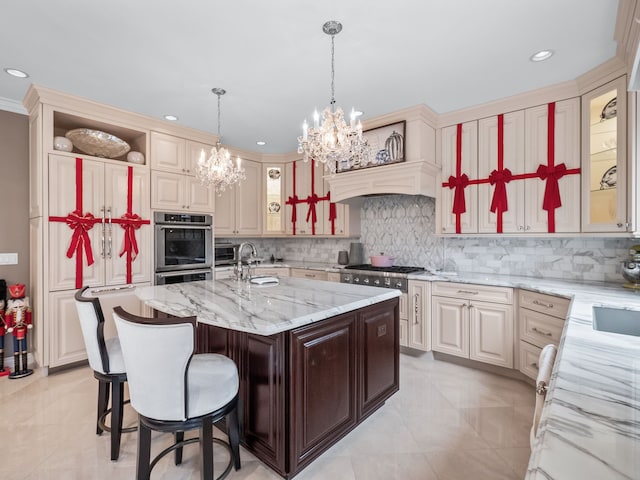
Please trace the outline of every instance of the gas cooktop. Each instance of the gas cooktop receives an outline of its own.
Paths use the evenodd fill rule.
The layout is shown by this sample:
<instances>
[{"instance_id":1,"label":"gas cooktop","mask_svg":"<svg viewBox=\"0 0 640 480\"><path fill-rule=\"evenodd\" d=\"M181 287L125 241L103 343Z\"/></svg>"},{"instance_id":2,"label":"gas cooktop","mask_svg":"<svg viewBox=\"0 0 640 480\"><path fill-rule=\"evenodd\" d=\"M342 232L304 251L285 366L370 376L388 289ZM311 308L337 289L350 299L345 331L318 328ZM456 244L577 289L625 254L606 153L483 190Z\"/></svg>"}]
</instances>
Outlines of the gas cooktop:
<instances>
[{"instance_id":1,"label":"gas cooktop","mask_svg":"<svg viewBox=\"0 0 640 480\"><path fill-rule=\"evenodd\" d=\"M356 265L349 265L344 267L345 269L365 271L372 272L385 272L392 273L407 274L416 272L420 272L424 270L422 267L406 266L375 267L370 264L360 264Z\"/></svg>"}]
</instances>

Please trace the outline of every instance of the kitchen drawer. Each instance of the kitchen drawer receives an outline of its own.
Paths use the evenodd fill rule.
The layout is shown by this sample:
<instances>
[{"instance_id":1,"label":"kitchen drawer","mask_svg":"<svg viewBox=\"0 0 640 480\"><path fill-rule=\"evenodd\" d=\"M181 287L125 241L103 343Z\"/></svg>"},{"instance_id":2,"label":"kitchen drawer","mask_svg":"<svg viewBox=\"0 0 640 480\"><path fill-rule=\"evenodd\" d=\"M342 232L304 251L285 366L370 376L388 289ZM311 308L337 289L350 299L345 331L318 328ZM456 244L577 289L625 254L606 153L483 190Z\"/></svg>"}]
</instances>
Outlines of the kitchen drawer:
<instances>
[{"instance_id":1,"label":"kitchen drawer","mask_svg":"<svg viewBox=\"0 0 640 480\"><path fill-rule=\"evenodd\" d=\"M408 293L404 293L400 296L399 301L399 316L400 320L408 320Z\"/></svg>"},{"instance_id":2,"label":"kitchen drawer","mask_svg":"<svg viewBox=\"0 0 640 480\"><path fill-rule=\"evenodd\" d=\"M559 344L565 321L558 318L535 311L530 310L520 307L519 313L520 339L538 346L541 348L550 343L557 345Z\"/></svg>"},{"instance_id":3,"label":"kitchen drawer","mask_svg":"<svg viewBox=\"0 0 640 480\"><path fill-rule=\"evenodd\" d=\"M539 356L542 349L523 341L519 341L519 369L522 373L535 380L537 378L539 367L538 363L539 361Z\"/></svg>"},{"instance_id":4,"label":"kitchen drawer","mask_svg":"<svg viewBox=\"0 0 640 480\"><path fill-rule=\"evenodd\" d=\"M257 267L251 272L255 275L260 275L280 277L289 277L289 268L285 267Z\"/></svg>"},{"instance_id":5,"label":"kitchen drawer","mask_svg":"<svg viewBox=\"0 0 640 480\"><path fill-rule=\"evenodd\" d=\"M513 289L506 287L497 287L473 284L446 282L433 282L432 287L432 295L437 296L451 297L461 299L467 299L488 302L508 304L513 304Z\"/></svg>"},{"instance_id":6,"label":"kitchen drawer","mask_svg":"<svg viewBox=\"0 0 640 480\"><path fill-rule=\"evenodd\" d=\"M567 316L568 311L571 300L563 297L559 297L530 291L523 289L519 289L519 306L525 308L550 315L565 320Z\"/></svg>"},{"instance_id":7,"label":"kitchen drawer","mask_svg":"<svg viewBox=\"0 0 640 480\"><path fill-rule=\"evenodd\" d=\"M324 271L306 269L302 269L290 268L290 276L297 278L303 278L319 280L328 280L328 272Z\"/></svg>"}]
</instances>

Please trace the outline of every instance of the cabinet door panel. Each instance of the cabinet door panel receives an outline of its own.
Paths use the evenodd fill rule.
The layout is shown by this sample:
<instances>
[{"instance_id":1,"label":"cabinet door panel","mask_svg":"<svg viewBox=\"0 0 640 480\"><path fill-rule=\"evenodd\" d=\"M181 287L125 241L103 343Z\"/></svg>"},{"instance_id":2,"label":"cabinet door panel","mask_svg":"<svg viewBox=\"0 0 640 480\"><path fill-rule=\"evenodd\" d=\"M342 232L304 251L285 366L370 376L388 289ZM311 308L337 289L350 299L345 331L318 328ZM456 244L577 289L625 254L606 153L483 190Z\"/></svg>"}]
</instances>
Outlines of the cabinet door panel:
<instances>
[{"instance_id":1,"label":"cabinet door panel","mask_svg":"<svg viewBox=\"0 0 640 480\"><path fill-rule=\"evenodd\" d=\"M105 165L105 203L111 210L112 219L122 218L127 212L128 204L128 166ZM125 231L120 224L112 224L111 228L107 227L107 236L106 275L105 284L109 285L122 284L126 283L127 261L127 254L120 255L124 246ZM151 225L142 225L135 232L139 252L131 264L132 283L150 282L151 266L153 259L151 243ZM138 215L143 219L150 220L149 195L149 174L147 169L141 168L133 168L132 197L132 213Z\"/></svg>"},{"instance_id":2,"label":"cabinet door panel","mask_svg":"<svg viewBox=\"0 0 640 480\"><path fill-rule=\"evenodd\" d=\"M294 170L293 165L295 162L295 172L296 194L299 200L305 200L312 194L312 182L314 187L314 192L319 196L323 196L323 181L322 177L324 173L322 164L316 165L313 161L305 162L300 160L286 165L286 195L287 199L293 195ZM297 203L296 235L312 235L313 229L312 219L309 213L309 203ZM317 202L316 207L317 222L315 225L315 235L321 235L324 231L324 204L327 202ZM291 221L292 205L286 205L285 214L286 233L293 234L293 226Z\"/></svg>"},{"instance_id":3,"label":"cabinet door panel","mask_svg":"<svg viewBox=\"0 0 640 480\"><path fill-rule=\"evenodd\" d=\"M214 232L215 236L230 235L236 234L235 221L235 189L227 189L215 198L216 208L214 216Z\"/></svg>"},{"instance_id":4,"label":"cabinet door panel","mask_svg":"<svg viewBox=\"0 0 640 480\"><path fill-rule=\"evenodd\" d=\"M478 137L478 123L474 121L465 123L462 126L460 174L466 174L470 180L476 179L478 174L478 146L477 141ZM442 128L442 182L448 182L450 176L457 176L457 125ZM464 190L466 211L460 215L461 233L478 233L478 185L469 185ZM442 221L442 233L456 233L456 215L452 213L454 201L455 189L438 186L442 188L440 205Z\"/></svg>"},{"instance_id":5,"label":"cabinet door panel","mask_svg":"<svg viewBox=\"0 0 640 480\"><path fill-rule=\"evenodd\" d=\"M186 173L190 175L195 175L197 171L198 162L200 158L203 153L205 156L209 155L212 148L212 145L186 140L186 153L185 168L187 171Z\"/></svg>"},{"instance_id":6,"label":"cabinet door panel","mask_svg":"<svg viewBox=\"0 0 640 480\"><path fill-rule=\"evenodd\" d=\"M66 254L71 244L73 232L65 222L49 221L48 225L49 233L49 290L76 289L76 253L69 259ZM76 158L51 155L49 162L49 216L65 217L76 209ZM104 168L102 163L84 159L81 163L82 173L82 215L90 213L101 219L104 205L104 182L103 178ZM102 257L103 227L98 222L87 233L89 238L94 260L91 266L87 265L86 247L83 247L82 264L82 285L97 286L103 284L105 263Z\"/></svg>"},{"instance_id":7,"label":"cabinet door panel","mask_svg":"<svg viewBox=\"0 0 640 480\"><path fill-rule=\"evenodd\" d=\"M186 173L185 162L186 148L184 139L156 132L151 132L150 140L151 154L150 158L151 166L154 169L183 174Z\"/></svg>"},{"instance_id":8,"label":"cabinet door panel","mask_svg":"<svg viewBox=\"0 0 640 480\"><path fill-rule=\"evenodd\" d=\"M432 350L466 358L469 358L469 330L467 309L468 309L467 301L453 298L440 297L432 296L432 307L433 311L432 320Z\"/></svg>"},{"instance_id":9,"label":"cabinet door panel","mask_svg":"<svg viewBox=\"0 0 640 480\"><path fill-rule=\"evenodd\" d=\"M430 322L430 282L412 281L409 281L409 291L407 299L408 303L408 346L420 350L427 351L431 349Z\"/></svg>"},{"instance_id":10,"label":"cabinet door panel","mask_svg":"<svg viewBox=\"0 0 640 480\"><path fill-rule=\"evenodd\" d=\"M292 378L291 389L291 423L296 441L291 447L294 453L293 461L298 465L313 457L315 453L333 442L356 424L356 327L355 314L346 314L313 326L292 331L291 339Z\"/></svg>"},{"instance_id":11,"label":"cabinet door panel","mask_svg":"<svg viewBox=\"0 0 640 480\"><path fill-rule=\"evenodd\" d=\"M246 160L241 163L246 175L246 179L240 182L237 188L236 197L236 229L240 235L261 235L262 210L260 210L262 186L261 178L262 168L260 163Z\"/></svg>"},{"instance_id":12,"label":"cabinet door panel","mask_svg":"<svg viewBox=\"0 0 640 480\"><path fill-rule=\"evenodd\" d=\"M524 173L524 139L524 111L518 111L504 115L503 149L503 167L509 169L513 175ZM498 169L498 116L479 120L478 133L479 140L478 173L478 178L488 178L492 171ZM503 233L524 232L524 183L520 180L506 183L508 209L502 213ZM480 233L497 233L497 214L490 211L495 186L488 184L479 185L478 196L479 222L478 228Z\"/></svg>"},{"instance_id":13,"label":"cabinet door panel","mask_svg":"<svg viewBox=\"0 0 640 480\"><path fill-rule=\"evenodd\" d=\"M472 302L470 312L470 351L469 358L480 361L513 369L513 347L514 343L513 326L513 309L512 305L506 305L478 302Z\"/></svg>"},{"instance_id":14,"label":"cabinet door panel","mask_svg":"<svg viewBox=\"0 0 640 480\"><path fill-rule=\"evenodd\" d=\"M580 168L580 146L580 110L579 99L575 98L555 103L554 165L565 164L568 169ZM526 109L526 141L525 171L529 173L537 171L539 165L548 165L548 105ZM558 182L562 202L562 206L555 210L555 232L580 232L580 184L581 178L579 174L564 175ZM527 233L549 232L548 212L542 209L546 182L538 178L525 179L525 227Z\"/></svg>"},{"instance_id":15,"label":"cabinet door panel","mask_svg":"<svg viewBox=\"0 0 640 480\"><path fill-rule=\"evenodd\" d=\"M185 200L185 184L184 180L185 176L157 171L152 171L151 176L153 188L151 190L151 206L153 209L173 211L180 211L184 209L186 205Z\"/></svg>"},{"instance_id":16,"label":"cabinet door panel","mask_svg":"<svg viewBox=\"0 0 640 480\"><path fill-rule=\"evenodd\" d=\"M213 213L215 204L215 191L214 187L203 186L197 178L185 176L187 197L187 208L190 212L207 213Z\"/></svg>"},{"instance_id":17,"label":"cabinet door panel","mask_svg":"<svg viewBox=\"0 0 640 480\"><path fill-rule=\"evenodd\" d=\"M74 300L75 290L70 291L56 292L49 294L48 328L49 330L49 367L55 367L87 359L86 350Z\"/></svg>"}]
</instances>

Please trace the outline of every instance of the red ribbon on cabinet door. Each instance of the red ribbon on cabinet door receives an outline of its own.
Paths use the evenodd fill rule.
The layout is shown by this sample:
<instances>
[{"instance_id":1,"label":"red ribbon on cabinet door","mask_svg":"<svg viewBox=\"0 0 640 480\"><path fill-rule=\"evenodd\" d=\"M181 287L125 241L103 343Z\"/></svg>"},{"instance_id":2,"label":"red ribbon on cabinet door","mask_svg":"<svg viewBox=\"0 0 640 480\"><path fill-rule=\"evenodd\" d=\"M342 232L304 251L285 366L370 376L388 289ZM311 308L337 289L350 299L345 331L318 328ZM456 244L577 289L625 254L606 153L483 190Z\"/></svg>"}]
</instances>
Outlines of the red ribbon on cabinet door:
<instances>
[{"instance_id":1,"label":"red ribbon on cabinet door","mask_svg":"<svg viewBox=\"0 0 640 480\"><path fill-rule=\"evenodd\" d=\"M83 166L81 158L75 158L75 209L65 217L55 216L50 216L48 221L55 222L65 222L73 232L69 247L67 248L66 256L71 259L75 254L76 260L76 271L75 288L81 288L83 281L83 262L82 258L84 250L87 261L87 265L91 266L94 262L90 238L87 232L92 229L95 224L101 222L101 218L96 218L89 212L83 214Z\"/></svg>"},{"instance_id":2,"label":"red ribbon on cabinet door","mask_svg":"<svg viewBox=\"0 0 640 480\"><path fill-rule=\"evenodd\" d=\"M509 169L504 169L504 114L499 114L497 119L498 123L497 138L497 157L498 168L491 173L489 177L490 184L495 185L490 211L496 213L497 233L503 233L503 212L508 210L508 205L506 188L506 184L511 180L512 176Z\"/></svg>"},{"instance_id":3,"label":"red ribbon on cabinet door","mask_svg":"<svg viewBox=\"0 0 640 480\"><path fill-rule=\"evenodd\" d=\"M117 219L111 219L112 223L120 224L124 231L123 247L119 253L120 258L126 253L126 283L132 283L132 262L136 259L139 252L135 231L139 229L142 225L146 225L150 224L150 220L143 219L137 214L133 213L133 167L128 165L127 178L127 212Z\"/></svg>"},{"instance_id":4,"label":"red ribbon on cabinet door","mask_svg":"<svg viewBox=\"0 0 640 480\"><path fill-rule=\"evenodd\" d=\"M456 177L450 176L448 180L448 186L450 189L454 189L454 196L452 212L456 217L456 233L461 233L461 214L466 213L465 194L464 190L469 184L469 177L461 172L462 164L462 123L457 124L456 137Z\"/></svg>"},{"instance_id":5,"label":"red ribbon on cabinet door","mask_svg":"<svg viewBox=\"0 0 640 480\"><path fill-rule=\"evenodd\" d=\"M331 202L330 197L330 191L328 191L326 197L324 197L329 203L329 216L328 218L331 223L331 234L335 236L335 221L337 218L337 209L336 204L335 202Z\"/></svg>"},{"instance_id":6,"label":"red ribbon on cabinet door","mask_svg":"<svg viewBox=\"0 0 640 480\"><path fill-rule=\"evenodd\" d=\"M291 223L292 221L292 234L296 235L297 208L297 204L304 202L298 198L296 190L296 162L294 161L292 166L293 170L293 176L292 183L293 187L292 196L289 196L285 203L292 206Z\"/></svg>"},{"instance_id":7,"label":"red ribbon on cabinet door","mask_svg":"<svg viewBox=\"0 0 640 480\"><path fill-rule=\"evenodd\" d=\"M550 102L548 106L547 131L547 165L540 164L536 172L537 175L541 180L546 181L542 208L547 211L548 223L548 233L555 233L555 210L562 205L558 180L564 176L570 174L576 174L580 173L580 168L568 169L564 163L555 165L555 102Z\"/></svg>"}]
</instances>

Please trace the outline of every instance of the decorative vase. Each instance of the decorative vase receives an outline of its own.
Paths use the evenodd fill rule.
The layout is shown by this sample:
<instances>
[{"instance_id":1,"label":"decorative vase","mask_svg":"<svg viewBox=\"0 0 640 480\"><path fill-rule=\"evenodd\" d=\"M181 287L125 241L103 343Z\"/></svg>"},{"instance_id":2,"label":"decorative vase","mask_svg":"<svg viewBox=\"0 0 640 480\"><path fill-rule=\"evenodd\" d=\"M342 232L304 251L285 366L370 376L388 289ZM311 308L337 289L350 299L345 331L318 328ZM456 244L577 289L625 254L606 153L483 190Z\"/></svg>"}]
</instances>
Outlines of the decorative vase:
<instances>
[{"instance_id":1,"label":"decorative vase","mask_svg":"<svg viewBox=\"0 0 640 480\"><path fill-rule=\"evenodd\" d=\"M145 160L144 155L140 152L135 151L131 151L127 154L126 158L128 162L136 164L144 164Z\"/></svg>"},{"instance_id":2,"label":"decorative vase","mask_svg":"<svg viewBox=\"0 0 640 480\"><path fill-rule=\"evenodd\" d=\"M73 143L68 138L61 136L55 136L53 144L55 150L67 152L72 152L73 148Z\"/></svg>"},{"instance_id":3,"label":"decorative vase","mask_svg":"<svg viewBox=\"0 0 640 480\"><path fill-rule=\"evenodd\" d=\"M385 148L388 152L391 161L396 161L402 159L404 156L404 139L402 135L394 130L392 134L386 139L385 144Z\"/></svg>"}]
</instances>

